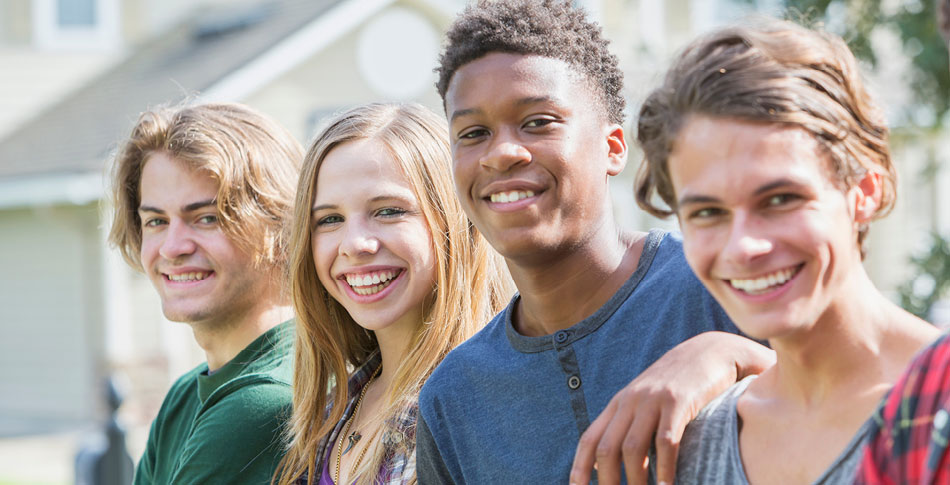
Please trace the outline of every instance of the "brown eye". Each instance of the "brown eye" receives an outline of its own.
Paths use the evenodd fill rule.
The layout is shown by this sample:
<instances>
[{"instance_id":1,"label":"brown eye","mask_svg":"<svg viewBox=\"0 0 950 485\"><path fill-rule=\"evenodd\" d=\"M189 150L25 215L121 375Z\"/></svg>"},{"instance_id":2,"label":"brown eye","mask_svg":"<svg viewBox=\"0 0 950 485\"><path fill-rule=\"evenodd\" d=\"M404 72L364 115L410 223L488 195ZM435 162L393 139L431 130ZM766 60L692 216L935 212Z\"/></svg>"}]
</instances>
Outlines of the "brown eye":
<instances>
[{"instance_id":1,"label":"brown eye","mask_svg":"<svg viewBox=\"0 0 950 485\"><path fill-rule=\"evenodd\" d=\"M769 197L767 201L767 206L780 206L786 204L800 198L794 194L777 194Z\"/></svg>"},{"instance_id":2,"label":"brown eye","mask_svg":"<svg viewBox=\"0 0 950 485\"><path fill-rule=\"evenodd\" d=\"M689 216L691 219L694 218L705 219L718 216L724 212L720 209L716 208L703 208L692 212Z\"/></svg>"}]
</instances>

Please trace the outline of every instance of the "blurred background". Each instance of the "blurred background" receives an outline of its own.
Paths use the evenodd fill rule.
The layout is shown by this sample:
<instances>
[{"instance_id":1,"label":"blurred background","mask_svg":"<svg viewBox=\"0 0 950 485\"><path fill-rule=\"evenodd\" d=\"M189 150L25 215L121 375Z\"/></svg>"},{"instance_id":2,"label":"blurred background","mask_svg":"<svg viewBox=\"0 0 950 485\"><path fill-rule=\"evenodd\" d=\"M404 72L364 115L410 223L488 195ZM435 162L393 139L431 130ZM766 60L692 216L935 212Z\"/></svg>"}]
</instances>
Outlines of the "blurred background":
<instances>
[{"instance_id":1,"label":"blurred background","mask_svg":"<svg viewBox=\"0 0 950 485\"><path fill-rule=\"evenodd\" d=\"M204 359L187 326L164 321L154 290L143 276L134 272L104 243L108 228L104 198L107 161L142 109L187 98L244 102L279 119L305 144L325 116L353 105L377 100L412 100L441 112L433 71L444 31L464 2L460 0L0 0L0 265L5 276L0 281L0 484L73 484L76 452L96 440L109 417L105 380L112 375L125 398L116 416L127 431L127 450L137 461L164 393L175 378ZM626 73L629 140L634 140L633 123L639 102L656 83L669 60L696 34L755 12L815 21L844 36L861 58L871 90L885 107L892 130L894 158L901 176L898 203L890 217L874 225L870 234L869 272L886 295L937 324L950 325L950 304L944 301L950 281L950 168L948 54L936 31L933 0L577 0L605 29ZM617 219L628 228L675 227L675 221L656 221L636 209L632 186L640 155L634 150L626 172L612 180Z\"/></svg>"}]
</instances>

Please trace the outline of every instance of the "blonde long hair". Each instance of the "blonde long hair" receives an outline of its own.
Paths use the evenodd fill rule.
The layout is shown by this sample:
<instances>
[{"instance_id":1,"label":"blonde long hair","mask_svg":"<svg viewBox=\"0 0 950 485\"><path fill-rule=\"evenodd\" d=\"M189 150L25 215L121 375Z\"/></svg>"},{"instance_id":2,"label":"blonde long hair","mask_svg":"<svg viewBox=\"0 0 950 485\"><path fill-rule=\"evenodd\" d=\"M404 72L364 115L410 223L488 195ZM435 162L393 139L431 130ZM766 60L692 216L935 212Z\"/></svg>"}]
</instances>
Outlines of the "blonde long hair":
<instances>
[{"instance_id":1,"label":"blonde long hair","mask_svg":"<svg viewBox=\"0 0 950 485\"><path fill-rule=\"evenodd\" d=\"M393 418L415 399L423 383L448 352L479 330L505 304L513 289L501 259L467 219L454 193L447 128L443 119L418 104L368 104L340 114L315 138L305 158L298 187L289 240L289 276L297 324L293 411L288 431L289 448L278 470L278 484L289 484L306 472L310 484L318 480L317 449L321 440L330 434L342 416L347 402L349 370L362 364L378 347L375 337L357 324L340 304L331 298L318 279L311 250L311 207L315 196L317 176L323 160L335 147L354 140L369 139L381 142L406 176L424 214L437 256L437 279L432 301L394 376L384 402L383 412L377 418L383 425L381 437L367 453L368 458L356 473L357 483L373 483L386 453L384 446L404 446L403 452L413 453L414 440L387 440L387 433L393 432ZM333 403L328 416L325 410L328 403Z\"/></svg>"}]
</instances>

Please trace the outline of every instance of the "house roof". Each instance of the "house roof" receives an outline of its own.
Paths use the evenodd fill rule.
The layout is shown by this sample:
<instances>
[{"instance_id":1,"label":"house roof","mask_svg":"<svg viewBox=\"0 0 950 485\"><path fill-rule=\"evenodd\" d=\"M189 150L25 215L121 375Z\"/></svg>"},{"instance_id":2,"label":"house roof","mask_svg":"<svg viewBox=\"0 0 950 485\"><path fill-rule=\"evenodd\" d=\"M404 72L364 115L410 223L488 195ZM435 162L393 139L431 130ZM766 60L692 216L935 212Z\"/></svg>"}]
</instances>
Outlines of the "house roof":
<instances>
[{"instance_id":1,"label":"house roof","mask_svg":"<svg viewBox=\"0 0 950 485\"><path fill-rule=\"evenodd\" d=\"M0 140L0 179L11 180L41 176L101 172L103 165L119 140L127 135L139 113L151 106L167 102L176 102L203 91L261 55L335 6L347 0L269 0L201 11L172 30L136 48L127 58Z\"/></svg>"}]
</instances>

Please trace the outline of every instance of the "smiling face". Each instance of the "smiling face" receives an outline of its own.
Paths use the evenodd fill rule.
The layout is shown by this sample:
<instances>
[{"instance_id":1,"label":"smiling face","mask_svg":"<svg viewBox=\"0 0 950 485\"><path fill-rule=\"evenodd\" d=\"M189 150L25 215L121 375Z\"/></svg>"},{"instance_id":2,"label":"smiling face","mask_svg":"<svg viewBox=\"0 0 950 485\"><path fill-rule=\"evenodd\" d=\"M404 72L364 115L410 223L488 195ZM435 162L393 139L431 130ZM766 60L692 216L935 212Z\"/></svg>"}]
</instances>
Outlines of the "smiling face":
<instances>
[{"instance_id":1,"label":"smiling face","mask_svg":"<svg viewBox=\"0 0 950 485\"><path fill-rule=\"evenodd\" d=\"M380 142L369 138L345 143L334 148L327 154L318 171L311 221L312 249L316 272L321 282L331 296L342 305L357 323L368 330L379 332L385 329L412 331L422 321L426 300L433 293L436 275L436 259L432 238L415 194L396 162Z\"/></svg>"},{"instance_id":2,"label":"smiling face","mask_svg":"<svg viewBox=\"0 0 950 485\"><path fill-rule=\"evenodd\" d=\"M207 172L194 171L163 153L156 153L149 157L142 170L138 213L142 224L141 260L147 275L159 293L164 313L169 320L197 324L226 325L233 324L270 295L271 280L254 267L253 258L230 240L220 227L216 205L217 183Z\"/></svg>"},{"instance_id":3,"label":"smiling face","mask_svg":"<svg viewBox=\"0 0 950 485\"><path fill-rule=\"evenodd\" d=\"M550 58L503 53L492 53L460 67L453 76L445 97L453 156L456 190L466 213L495 249L508 259L530 258L583 244L612 216L609 209L608 177L621 171L627 157L622 127L608 122L599 103L579 74L563 61Z\"/></svg>"},{"instance_id":4,"label":"smiling face","mask_svg":"<svg viewBox=\"0 0 950 485\"><path fill-rule=\"evenodd\" d=\"M742 331L760 340L781 337L812 326L839 298L848 297L843 292L847 278L862 266L856 227L874 212L874 174L844 193L829 177L828 163L817 142L803 129L774 124L752 123L693 115L682 127L669 158L669 169L677 203L676 210L684 236L684 251L693 270Z\"/></svg>"}]
</instances>

